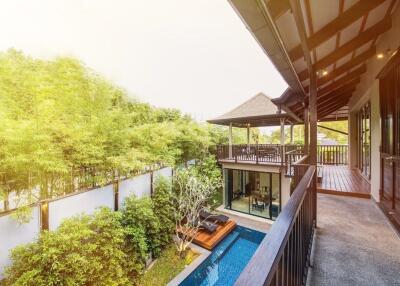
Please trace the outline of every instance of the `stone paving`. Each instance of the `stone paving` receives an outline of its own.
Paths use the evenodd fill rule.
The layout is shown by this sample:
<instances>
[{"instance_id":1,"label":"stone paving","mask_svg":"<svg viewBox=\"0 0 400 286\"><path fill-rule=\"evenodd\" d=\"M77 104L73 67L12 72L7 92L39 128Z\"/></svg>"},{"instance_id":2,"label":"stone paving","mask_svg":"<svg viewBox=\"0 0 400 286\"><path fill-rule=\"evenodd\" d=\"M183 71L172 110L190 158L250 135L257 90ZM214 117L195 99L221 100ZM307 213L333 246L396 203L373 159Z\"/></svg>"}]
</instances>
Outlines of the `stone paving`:
<instances>
[{"instance_id":1,"label":"stone paving","mask_svg":"<svg viewBox=\"0 0 400 286\"><path fill-rule=\"evenodd\" d=\"M319 194L318 196L317 229L315 235L311 261L313 265L309 272L307 285L342 285L400 285L400 238L381 211L372 200L366 199Z\"/></svg>"}]
</instances>

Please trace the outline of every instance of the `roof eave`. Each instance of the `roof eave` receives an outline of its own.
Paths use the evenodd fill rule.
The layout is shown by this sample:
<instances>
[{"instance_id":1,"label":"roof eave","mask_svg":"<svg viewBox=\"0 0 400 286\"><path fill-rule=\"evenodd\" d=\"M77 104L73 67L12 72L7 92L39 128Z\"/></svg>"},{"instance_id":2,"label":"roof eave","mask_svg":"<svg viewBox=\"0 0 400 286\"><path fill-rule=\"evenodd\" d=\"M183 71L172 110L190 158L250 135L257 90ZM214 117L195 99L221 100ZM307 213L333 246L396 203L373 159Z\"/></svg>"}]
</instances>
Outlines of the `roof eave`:
<instances>
[{"instance_id":1,"label":"roof eave","mask_svg":"<svg viewBox=\"0 0 400 286\"><path fill-rule=\"evenodd\" d=\"M229 0L229 2L253 36L259 44L295 94L300 94L305 98L306 94L291 61L281 38L273 20L264 2L265 1L249 0L244 1L242 0Z\"/></svg>"}]
</instances>

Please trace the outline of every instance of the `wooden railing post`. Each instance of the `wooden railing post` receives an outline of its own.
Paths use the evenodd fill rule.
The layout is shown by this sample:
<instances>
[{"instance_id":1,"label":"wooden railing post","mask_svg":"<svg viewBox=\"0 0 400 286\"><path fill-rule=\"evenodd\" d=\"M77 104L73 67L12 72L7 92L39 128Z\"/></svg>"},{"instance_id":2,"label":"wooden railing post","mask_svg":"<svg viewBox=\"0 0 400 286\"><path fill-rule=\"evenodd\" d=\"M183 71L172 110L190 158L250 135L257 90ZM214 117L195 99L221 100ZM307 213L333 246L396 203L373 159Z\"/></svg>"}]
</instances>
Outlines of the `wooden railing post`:
<instances>
[{"instance_id":1,"label":"wooden railing post","mask_svg":"<svg viewBox=\"0 0 400 286\"><path fill-rule=\"evenodd\" d=\"M260 163L259 162L259 151L258 140L256 143L256 164Z\"/></svg>"},{"instance_id":2,"label":"wooden railing post","mask_svg":"<svg viewBox=\"0 0 400 286\"><path fill-rule=\"evenodd\" d=\"M114 211L118 211L119 207L119 179L116 179L113 184L114 200Z\"/></svg>"},{"instance_id":3,"label":"wooden railing post","mask_svg":"<svg viewBox=\"0 0 400 286\"><path fill-rule=\"evenodd\" d=\"M235 163L237 163L237 152L238 154L236 146L233 146L233 152L235 160Z\"/></svg>"}]
</instances>

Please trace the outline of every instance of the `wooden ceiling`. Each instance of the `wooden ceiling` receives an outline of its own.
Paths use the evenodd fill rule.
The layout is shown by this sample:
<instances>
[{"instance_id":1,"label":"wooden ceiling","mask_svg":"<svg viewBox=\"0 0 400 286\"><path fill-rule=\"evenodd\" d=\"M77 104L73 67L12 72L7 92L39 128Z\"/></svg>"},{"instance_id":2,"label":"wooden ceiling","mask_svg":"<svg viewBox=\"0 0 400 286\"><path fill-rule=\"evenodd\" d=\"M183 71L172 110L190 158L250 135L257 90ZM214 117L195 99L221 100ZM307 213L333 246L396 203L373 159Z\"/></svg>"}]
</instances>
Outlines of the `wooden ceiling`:
<instances>
[{"instance_id":1,"label":"wooden ceiling","mask_svg":"<svg viewBox=\"0 0 400 286\"><path fill-rule=\"evenodd\" d=\"M377 54L376 44L380 35L391 29L392 23L391 15L398 0L264 0L260 0L275 25L298 79L304 90L304 95L293 94L284 96L274 101L283 105L301 119L303 117L304 101L309 90L309 65L317 74L317 85L318 89L317 98L318 120L324 120L328 118L342 119L346 118L348 113L347 104L356 89L361 77L367 70L366 62Z\"/></svg>"}]
</instances>

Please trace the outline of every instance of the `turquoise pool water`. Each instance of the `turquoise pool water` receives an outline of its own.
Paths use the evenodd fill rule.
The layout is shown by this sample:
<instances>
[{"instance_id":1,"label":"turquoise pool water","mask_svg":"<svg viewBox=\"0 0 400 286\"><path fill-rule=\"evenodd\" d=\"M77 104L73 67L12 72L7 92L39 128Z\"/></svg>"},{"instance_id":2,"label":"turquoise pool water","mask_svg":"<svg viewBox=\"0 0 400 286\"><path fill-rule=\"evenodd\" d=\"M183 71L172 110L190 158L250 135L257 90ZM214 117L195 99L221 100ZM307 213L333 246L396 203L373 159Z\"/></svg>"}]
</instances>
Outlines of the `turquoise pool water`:
<instances>
[{"instance_id":1,"label":"turquoise pool water","mask_svg":"<svg viewBox=\"0 0 400 286\"><path fill-rule=\"evenodd\" d=\"M251 258L266 234L245 227L237 226L227 237L216 246L208 258L199 265L179 286L228 286L233 285L236 280Z\"/></svg>"}]
</instances>

